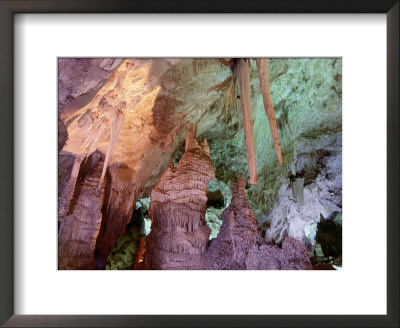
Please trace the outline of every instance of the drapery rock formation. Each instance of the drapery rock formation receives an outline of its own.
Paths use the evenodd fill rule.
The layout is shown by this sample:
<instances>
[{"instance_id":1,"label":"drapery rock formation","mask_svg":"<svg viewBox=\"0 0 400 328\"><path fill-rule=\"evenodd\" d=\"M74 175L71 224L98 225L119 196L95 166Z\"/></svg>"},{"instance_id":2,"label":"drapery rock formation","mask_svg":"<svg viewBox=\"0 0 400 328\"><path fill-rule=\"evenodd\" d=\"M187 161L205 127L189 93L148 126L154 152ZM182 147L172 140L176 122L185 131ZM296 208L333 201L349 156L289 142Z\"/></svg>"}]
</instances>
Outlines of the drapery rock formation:
<instances>
[{"instance_id":1,"label":"drapery rock formation","mask_svg":"<svg viewBox=\"0 0 400 328\"><path fill-rule=\"evenodd\" d=\"M161 176L151 193L151 200L149 214L152 221L152 229L146 240L147 251L144 255L144 268L149 269L201 269L203 256L209 236L210 230L205 221L205 212L207 199L206 194L208 182L215 177L214 170L206 140L197 143L195 128L191 123L186 126L186 136L185 153L181 158L177 167L170 166Z\"/></svg>"}]
</instances>

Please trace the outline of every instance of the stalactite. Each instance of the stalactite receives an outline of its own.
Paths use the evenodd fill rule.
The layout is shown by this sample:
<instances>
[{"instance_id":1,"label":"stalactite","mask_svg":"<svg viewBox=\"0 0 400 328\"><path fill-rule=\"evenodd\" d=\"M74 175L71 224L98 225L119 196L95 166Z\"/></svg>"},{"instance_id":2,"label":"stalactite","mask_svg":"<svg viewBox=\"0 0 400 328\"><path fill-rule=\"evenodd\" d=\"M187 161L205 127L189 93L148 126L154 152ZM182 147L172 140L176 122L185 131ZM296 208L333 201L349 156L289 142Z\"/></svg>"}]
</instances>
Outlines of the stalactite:
<instances>
[{"instance_id":1,"label":"stalactite","mask_svg":"<svg viewBox=\"0 0 400 328\"><path fill-rule=\"evenodd\" d=\"M120 111L115 111L110 119L110 140L106 155L102 172L98 188L102 185L111 154L113 147L117 139L123 125L124 120L124 116L122 112Z\"/></svg>"},{"instance_id":2,"label":"stalactite","mask_svg":"<svg viewBox=\"0 0 400 328\"><path fill-rule=\"evenodd\" d=\"M243 127L246 151L248 161L250 177L250 183L255 185L257 182L256 157L255 154L254 141L253 126L251 105L250 90L250 69L248 60L240 58L235 66L235 71L239 84L241 104L243 121Z\"/></svg>"},{"instance_id":3,"label":"stalactite","mask_svg":"<svg viewBox=\"0 0 400 328\"><path fill-rule=\"evenodd\" d=\"M294 181L292 185L292 189L293 195L296 200L299 204L301 206L305 205L304 204L304 178L299 178Z\"/></svg>"},{"instance_id":4,"label":"stalactite","mask_svg":"<svg viewBox=\"0 0 400 328\"><path fill-rule=\"evenodd\" d=\"M268 63L266 58L257 58L256 60L259 78L260 83L260 87L263 99L265 111L268 118L270 128L276 152L277 157L280 164L282 164L282 158L280 140L278 132L277 123L274 111L273 106L270 89L268 74Z\"/></svg>"},{"instance_id":5,"label":"stalactite","mask_svg":"<svg viewBox=\"0 0 400 328\"><path fill-rule=\"evenodd\" d=\"M107 131L108 121L107 117L104 115L97 118L92 124L88 124L83 130L84 137L80 149L81 153L85 153L85 158L87 159L91 153L95 150L98 144L106 135Z\"/></svg>"}]
</instances>

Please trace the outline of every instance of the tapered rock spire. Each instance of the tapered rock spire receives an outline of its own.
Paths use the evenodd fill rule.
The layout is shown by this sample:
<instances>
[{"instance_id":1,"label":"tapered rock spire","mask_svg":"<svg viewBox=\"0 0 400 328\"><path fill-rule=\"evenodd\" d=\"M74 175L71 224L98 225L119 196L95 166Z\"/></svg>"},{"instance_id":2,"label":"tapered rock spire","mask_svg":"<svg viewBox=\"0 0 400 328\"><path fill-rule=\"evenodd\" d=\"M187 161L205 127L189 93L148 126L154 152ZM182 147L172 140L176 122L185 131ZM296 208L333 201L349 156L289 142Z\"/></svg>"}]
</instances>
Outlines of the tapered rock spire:
<instances>
[{"instance_id":1,"label":"tapered rock spire","mask_svg":"<svg viewBox=\"0 0 400 328\"><path fill-rule=\"evenodd\" d=\"M110 140L106 155L102 172L99 184L99 188L102 185L106 171L110 158L113 147L117 139L123 125L124 119L124 115L121 110L117 110L111 115L110 120Z\"/></svg>"},{"instance_id":2,"label":"tapered rock spire","mask_svg":"<svg viewBox=\"0 0 400 328\"><path fill-rule=\"evenodd\" d=\"M276 153L279 163L282 164L282 158L280 140L277 127L277 123L274 111L273 106L270 89L268 73L268 63L266 58L257 58L256 60L260 85L261 92L262 94L265 111L268 119L271 132Z\"/></svg>"},{"instance_id":3,"label":"tapered rock spire","mask_svg":"<svg viewBox=\"0 0 400 328\"><path fill-rule=\"evenodd\" d=\"M212 240L204 256L204 266L206 269L241 270L277 270L300 269L311 269L311 265L308 253L306 249L301 242L291 238L286 238L281 248L270 245L258 234L256 217L249 204L245 192L245 183L242 175L234 184L231 203L221 216L223 221L218 237Z\"/></svg>"},{"instance_id":4,"label":"tapered rock spire","mask_svg":"<svg viewBox=\"0 0 400 328\"><path fill-rule=\"evenodd\" d=\"M255 157L254 138L253 127L252 114L250 92L250 68L248 60L240 58L236 65L236 73L239 85L240 93L241 105L243 121L243 127L246 151L248 161L250 177L250 184L257 184L256 155Z\"/></svg>"},{"instance_id":5,"label":"tapered rock spire","mask_svg":"<svg viewBox=\"0 0 400 328\"><path fill-rule=\"evenodd\" d=\"M146 239L146 251L143 265L145 269L202 269L202 255L205 251L210 232L210 228L205 224L205 207L207 199L206 192L208 182L215 177L214 168L210 156L209 148L206 141L197 142L195 135L195 127L189 123L186 127L186 139L185 152L176 168L171 166L162 174L151 193L151 199L149 214L152 224L151 232Z\"/></svg>"}]
</instances>

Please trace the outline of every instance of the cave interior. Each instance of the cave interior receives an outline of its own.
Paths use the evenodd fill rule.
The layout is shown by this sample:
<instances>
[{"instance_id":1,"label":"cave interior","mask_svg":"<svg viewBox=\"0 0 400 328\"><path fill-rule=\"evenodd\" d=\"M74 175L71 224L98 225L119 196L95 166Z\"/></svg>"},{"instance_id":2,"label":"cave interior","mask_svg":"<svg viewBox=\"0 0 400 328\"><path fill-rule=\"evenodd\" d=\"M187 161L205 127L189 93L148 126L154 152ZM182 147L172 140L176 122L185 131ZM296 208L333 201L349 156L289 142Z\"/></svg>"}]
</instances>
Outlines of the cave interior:
<instances>
[{"instance_id":1,"label":"cave interior","mask_svg":"<svg viewBox=\"0 0 400 328\"><path fill-rule=\"evenodd\" d=\"M58 58L58 269L66 270L340 270L342 266L342 62L340 58Z\"/></svg>"}]
</instances>

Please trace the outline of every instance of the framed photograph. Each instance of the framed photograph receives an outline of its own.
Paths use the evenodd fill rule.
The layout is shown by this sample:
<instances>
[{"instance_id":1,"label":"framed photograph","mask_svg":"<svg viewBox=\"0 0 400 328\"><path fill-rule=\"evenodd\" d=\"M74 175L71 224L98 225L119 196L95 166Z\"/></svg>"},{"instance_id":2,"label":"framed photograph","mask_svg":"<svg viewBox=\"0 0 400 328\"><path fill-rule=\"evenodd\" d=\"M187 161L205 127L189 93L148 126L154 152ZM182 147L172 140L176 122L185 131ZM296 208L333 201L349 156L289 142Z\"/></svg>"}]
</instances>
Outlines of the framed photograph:
<instances>
[{"instance_id":1,"label":"framed photograph","mask_svg":"<svg viewBox=\"0 0 400 328\"><path fill-rule=\"evenodd\" d=\"M399 1L247 1L184 3L180 1L127 2L123 1L15 1L0 1L1 110L0 207L0 252L3 263L0 273L0 323L6 327L55 326L87 327L92 326L259 326L274 327L327 326L398 327L399 173Z\"/></svg>"}]
</instances>

